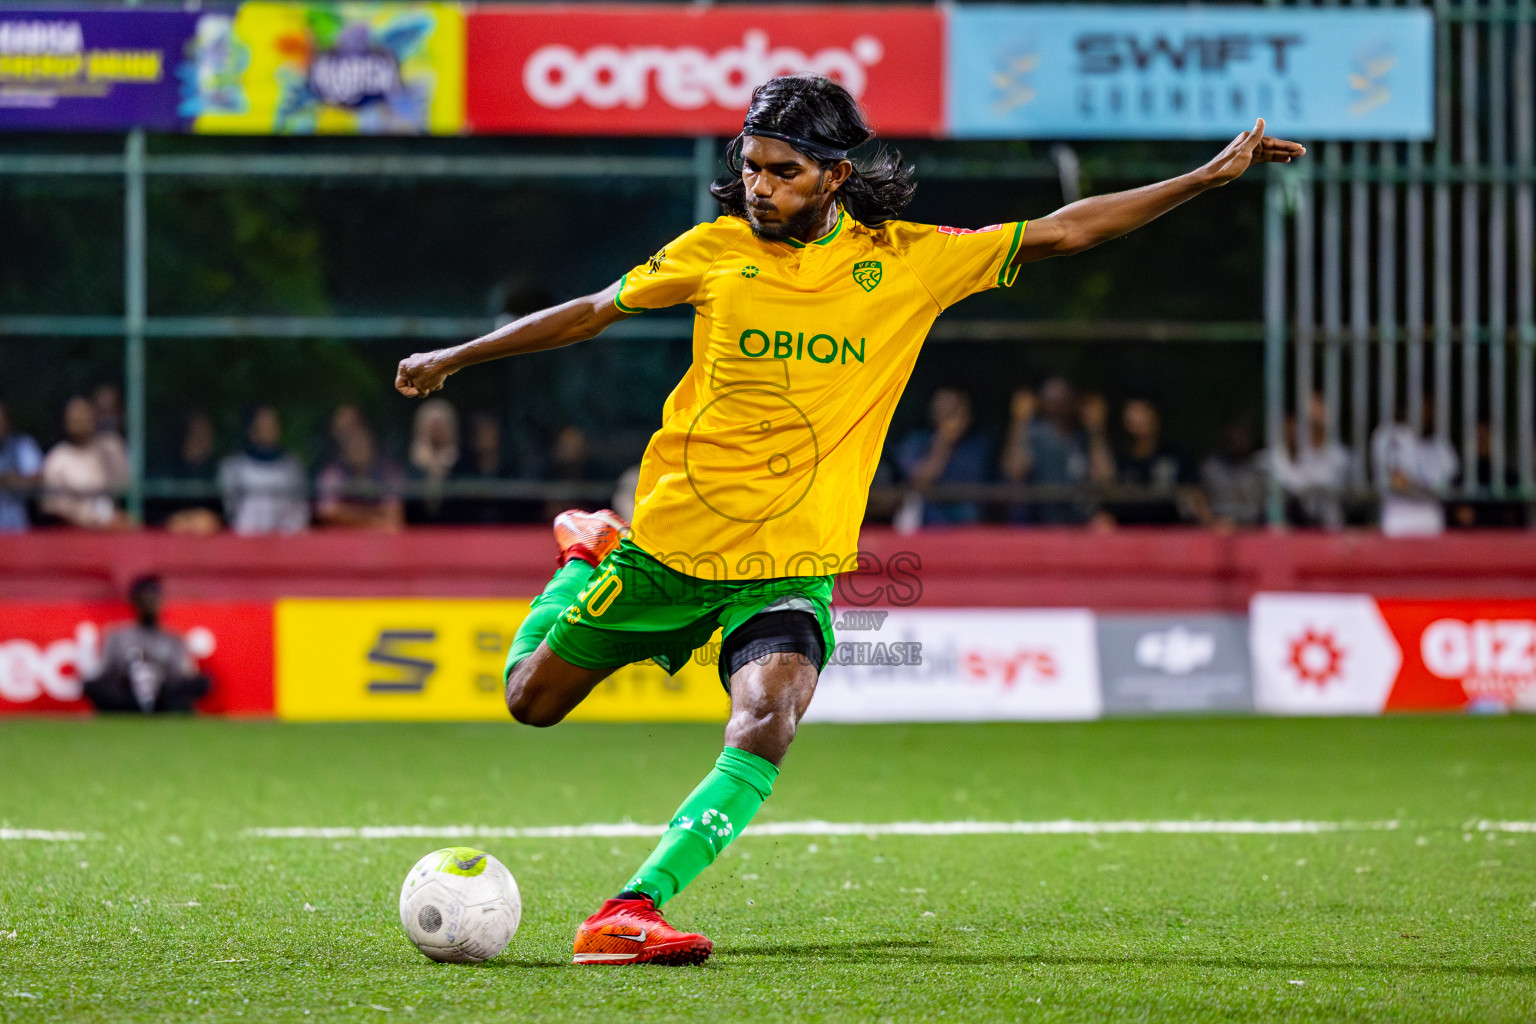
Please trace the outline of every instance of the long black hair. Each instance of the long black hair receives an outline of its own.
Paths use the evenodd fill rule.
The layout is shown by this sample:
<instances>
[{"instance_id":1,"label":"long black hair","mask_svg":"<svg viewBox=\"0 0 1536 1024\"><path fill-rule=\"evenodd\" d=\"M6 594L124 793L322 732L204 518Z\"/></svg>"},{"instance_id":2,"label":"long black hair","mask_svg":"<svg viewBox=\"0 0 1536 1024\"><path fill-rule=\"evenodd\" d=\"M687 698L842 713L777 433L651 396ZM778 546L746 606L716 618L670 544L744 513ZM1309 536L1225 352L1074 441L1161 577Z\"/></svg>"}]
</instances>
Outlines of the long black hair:
<instances>
[{"instance_id":1,"label":"long black hair","mask_svg":"<svg viewBox=\"0 0 1536 1024\"><path fill-rule=\"evenodd\" d=\"M854 97L841 85L825 77L807 74L776 77L754 89L745 122L787 136L808 140L818 152L812 153L796 147L827 170L839 161L823 157L824 152L848 151L876 139ZM897 217L914 196L916 184L913 168L903 165L899 151L882 146L854 161L854 170L835 196L853 219L868 226L877 226ZM726 165L729 173L714 182L709 191L730 215L746 216L745 186L742 177L744 135L738 135L727 148Z\"/></svg>"}]
</instances>

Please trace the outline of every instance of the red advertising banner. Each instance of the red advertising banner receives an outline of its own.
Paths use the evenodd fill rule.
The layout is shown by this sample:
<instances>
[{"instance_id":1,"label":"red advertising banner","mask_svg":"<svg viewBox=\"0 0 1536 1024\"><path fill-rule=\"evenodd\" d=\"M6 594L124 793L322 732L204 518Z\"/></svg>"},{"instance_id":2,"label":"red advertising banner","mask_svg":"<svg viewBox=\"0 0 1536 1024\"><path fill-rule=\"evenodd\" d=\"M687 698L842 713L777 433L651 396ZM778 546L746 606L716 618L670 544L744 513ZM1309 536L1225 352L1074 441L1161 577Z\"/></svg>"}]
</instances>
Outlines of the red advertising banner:
<instances>
[{"instance_id":1,"label":"red advertising banner","mask_svg":"<svg viewBox=\"0 0 1536 1024\"><path fill-rule=\"evenodd\" d=\"M1417 601L1382 599L1377 604L1403 655L1398 676L1385 705L1387 710L1440 709L1474 703L1526 709L1536 708L1536 601Z\"/></svg>"},{"instance_id":2,"label":"red advertising banner","mask_svg":"<svg viewBox=\"0 0 1536 1024\"><path fill-rule=\"evenodd\" d=\"M49 604L0 602L0 715L43 712L86 712L91 706L81 698L82 679L91 677L99 664L105 633L131 617L127 606L114 603ZM270 715L273 711L273 612L271 603L169 603L163 611L164 627L184 636L197 665L212 679L212 689L198 707L208 713Z\"/></svg>"},{"instance_id":3,"label":"red advertising banner","mask_svg":"<svg viewBox=\"0 0 1536 1024\"><path fill-rule=\"evenodd\" d=\"M594 5L577 7L484 8L470 12L467 23L467 123L474 133L645 135L735 135L754 87L780 74L814 72L836 79L859 99L881 135L935 136L942 133L944 21L937 7L804 6L701 7Z\"/></svg>"},{"instance_id":4,"label":"red advertising banner","mask_svg":"<svg viewBox=\"0 0 1536 1024\"><path fill-rule=\"evenodd\" d=\"M1536 601L1375 599L1365 595L1301 594L1258 594L1252 602L1250 617L1256 704L1261 710L1284 714L1373 714L1385 711L1428 711L1476 708L1536 710Z\"/></svg>"}]
</instances>

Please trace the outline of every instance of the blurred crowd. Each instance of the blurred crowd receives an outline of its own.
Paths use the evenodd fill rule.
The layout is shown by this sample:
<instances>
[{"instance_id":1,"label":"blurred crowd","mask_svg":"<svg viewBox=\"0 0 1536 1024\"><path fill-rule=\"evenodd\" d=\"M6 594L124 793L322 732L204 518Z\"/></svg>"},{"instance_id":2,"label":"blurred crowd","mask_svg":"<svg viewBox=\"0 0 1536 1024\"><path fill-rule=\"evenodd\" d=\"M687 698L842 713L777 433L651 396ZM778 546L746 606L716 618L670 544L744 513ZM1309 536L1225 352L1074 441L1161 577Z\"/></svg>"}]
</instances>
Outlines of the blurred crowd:
<instances>
[{"instance_id":1,"label":"blurred crowd","mask_svg":"<svg viewBox=\"0 0 1536 1024\"><path fill-rule=\"evenodd\" d=\"M498 416L488 412L471 413L463 425L457 408L441 397L417 404L403 460L389 454L359 405L341 404L330 414L321 453L312 472L298 446L286 443L280 411L272 405L257 405L244 416L238 444L221 446L212 417L197 409L183 416L170 454L152 469L156 484L145 501L144 523L181 533L208 534L227 529L245 535L288 534L316 527L396 530L410 524L483 524L547 520L571 502L537 497L508 498L506 483L513 478ZM65 402L59 440L45 452L32 436L14 430L4 403L0 403L0 532L16 532L38 525L100 530L134 529L121 501L130 476L120 391L110 383ZM586 433L578 426L565 426L554 433L536 468L539 481L590 482L607 497L603 474L590 456Z\"/></svg>"},{"instance_id":2,"label":"blurred crowd","mask_svg":"<svg viewBox=\"0 0 1536 1024\"><path fill-rule=\"evenodd\" d=\"M1102 394L1079 392L1060 377L1013 392L1000 438L976 427L970 396L962 388L940 387L931 398L928 427L908 433L895 448L896 481L907 489L894 518L899 529L974 523L998 518L997 501L944 499L969 485L1012 484L1030 500L1002 502L1000 519L1017 524L1080 525L1108 528L1124 525L1195 524L1224 530L1265 524L1272 487L1281 496L1286 524L1335 531L1347 525L1376 525L1393 537L1433 535L1455 527L1525 526L1526 506L1520 501L1466 501L1453 497L1464 471L1453 447L1435 434L1432 400L1425 400L1418 430L1408 425L1406 411L1373 433L1368 452L1353 452L1339 440L1321 395L1310 395L1304 423L1286 417L1283 444L1273 449L1259 448L1251 417L1239 416L1225 425L1212 451L1193 456L1164 439L1158 407L1146 398L1132 397L1114 409ZM1490 480L1490 433L1485 423L1480 429L1476 481ZM1514 473L1505 482L1513 491Z\"/></svg>"},{"instance_id":3,"label":"blurred crowd","mask_svg":"<svg viewBox=\"0 0 1536 1024\"><path fill-rule=\"evenodd\" d=\"M1250 416L1230 420L1208 451L1192 455L1165 439L1158 407L1146 397L1132 397L1117 404L1058 377L1012 392L1000 431L980 427L965 389L943 386L930 397L927 426L892 439L874 484L896 498L883 510L902 531L991 522L1095 527L1189 524L1227 530L1265 524L1272 492L1281 496L1288 525L1329 530L1373 523L1392 536L1432 535L1452 526L1525 526L1525 503L1455 498L1464 469L1455 450L1434 432L1433 401L1424 401L1417 430L1403 416L1375 430L1366 453L1341 444L1322 396L1311 396L1303 423L1288 416L1281 447L1261 449ZM394 530L410 524L484 524L546 521L568 505L610 505L626 516L632 512L637 471L601 467L583 428L569 424L549 435L536 459L508 459L502 421L491 411L462 415L448 400L436 397L416 405L402 459L393 458L358 405L342 404L331 412L319 455L308 461L286 440L279 409L263 404L247 411L238 443L221 445L211 416L195 409L183 416L168 458L155 467L144 522L182 533L288 534L316 527ZM120 391L108 383L64 403L58 441L45 451L31 436L13 429L6 408L0 403L0 533L47 525L99 530L133 529L121 499L131 476ZM1474 479L1488 483L1490 434L1482 427Z\"/></svg>"}]
</instances>

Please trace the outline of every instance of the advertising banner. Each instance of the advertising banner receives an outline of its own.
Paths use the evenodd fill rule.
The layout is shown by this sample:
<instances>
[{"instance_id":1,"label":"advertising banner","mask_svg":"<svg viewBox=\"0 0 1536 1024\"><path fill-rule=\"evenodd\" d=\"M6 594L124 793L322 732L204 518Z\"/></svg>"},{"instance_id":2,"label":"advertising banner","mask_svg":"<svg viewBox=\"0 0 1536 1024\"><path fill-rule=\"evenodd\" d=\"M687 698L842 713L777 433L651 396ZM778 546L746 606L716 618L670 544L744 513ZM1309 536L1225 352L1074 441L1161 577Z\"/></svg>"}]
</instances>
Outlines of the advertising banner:
<instances>
[{"instance_id":1,"label":"advertising banner","mask_svg":"<svg viewBox=\"0 0 1536 1024\"><path fill-rule=\"evenodd\" d=\"M105 635L115 626L129 621L131 614L127 606L115 603L63 604L0 602L0 714L90 711L90 706L82 697L82 682L98 671ZM164 628L184 636L191 656L212 681L210 694L199 704L200 711L230 714L270 714L273 709L272 606L268 603L207 603L168 602L163 611Z\"/></svg>"},{"instance_id":2,"label":"advertising banner","mask_svg":"<svg viewBox=\"0 0 1536 1024\"><path fill-rule=\"evenodd\" d=\"M1253 707L1246 618L1237 615L1193 614L1185 615L1097 615L1099 661L1106 714L1251 711Z\"/></svg>"},{"instance_id":3,"label":"advertising banner","mask_svg":"<svg viewBox=\"0 0 1536 1024\"><path fill-rule=\"evenodd\" d=\"M1428 139L1433 133L1433 19L1426 9L1280 9L1197 6L1029 6L957 6L950 14L947 97L950 134L960 138L1230 138L1262 116L1273 133L1291 139Z\"/></svg>"},{"instance_id":4,"label":"advertising banner","mask_svg":"<svg viewBox=\"0 0 1536 1024\"><path fill-rule=\"evenodd\" d=\"M736 135L754 87L773 76L813 71L836 79L858 97L881 134L933 136L942 132L943 22L939 10L931 7L585 5L568 7L478 8L468 16L468 121L473 132L628 135Z\"/></svg>"},{"instance_id":5,"label":"advertising banner","mask_svg":"<svg viewBox=\"0 0 1536 1024\"><path fill-rule=\"evenodd\" d=\"M254 2L239 5L234 14L208 13L199 21L183 112L198 133L269 134L354 134L371 135L458 134L463 128L464 82L464 16L459 5L447 3L302 3Z\"/></svg>"},{"instance_id":6,"label":"advertising banner","mask_svg":"<svg viewBox=\"0 0 1536 1024\"><path fill-rule=\"evenodd\" d=\"M502 673L507 649L530 604L527 600L435 599L288 599L277 603L277 712L286 720L510 720L505 704ZM570 721L724 721L729 705L710 656L719 645L708 645L673 677L651 663L627 666L605 680L570 717Z\"/></svg>"},{"instance_id":7,"label":"advertising banner","mask_svg":"<svg viewBox=\"0 0 1536 1024\"><path fill-rule=\"evenodd\" d=\"M1536 710L1536 601L1419 601L1372 598L1364 595L1260 594L1252 600L1250 622L1256 696L1258 709L1275 713L1372 714L1384 711L1449 710L1472 708Z\"/></svg>"},{"instance_id":8,"label":"advertising banner","mask_svg":"<svg viewBox=\"0 0 1536 1024\"><path fill-rule=\"evenodd\" d=\"M66 129L77 130L118 130L138 126L167 131L181 127L177 114L180 82L178 77L198 16L180 12L0 6L0 130Z\"/></svg>"},{"instance_id":9,"label":"advertising banner","mask_svg":"<svg viewBox=\"0 0 1536 1024\"><path fill-rule=\"evenodd\" d=\"M929 611L870 609L840 609L835 624L837 645L806 716L808 721L855 722L1091 719L1102 713L1093 613L1083 609L1043 610L955 609Z\"/></svg>"}]
</instances>

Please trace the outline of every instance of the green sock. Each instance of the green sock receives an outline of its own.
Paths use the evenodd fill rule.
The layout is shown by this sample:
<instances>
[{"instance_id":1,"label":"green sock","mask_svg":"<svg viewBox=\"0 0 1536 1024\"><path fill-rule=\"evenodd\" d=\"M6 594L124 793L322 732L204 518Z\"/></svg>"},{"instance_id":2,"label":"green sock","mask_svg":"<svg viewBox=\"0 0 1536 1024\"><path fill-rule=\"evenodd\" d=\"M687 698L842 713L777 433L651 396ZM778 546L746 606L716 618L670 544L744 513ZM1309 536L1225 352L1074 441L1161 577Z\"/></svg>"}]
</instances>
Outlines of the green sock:
<instances>
[{"instance_id":1,"label":"green sock","mask_svg":"<svg viewBox=\"0 0 1536 1024\"><path fill-rule=\"evenodd\" d=\"M561 613L575 601L576 596L594 571L594 567L581 559L574 558L556 572L540 594L532 601L529 613L518 629L508 653L504 669L504 678L508 677L518 662L534 652L554 625Z\"/></svg>"},{"instance_id":2,"label":"green sock","mask_svg":"<svg viewBox=\"0 0 1536 1024\"><path fill-rule=\"evenodd\" d=\"M779 770L764 758L736 748L726 747L718 758L714 769L681 805L659 843L624 889L649 895L659 908L694 880L750 822L764 800L770 795Z\"/></svg>"}]
</instances>

